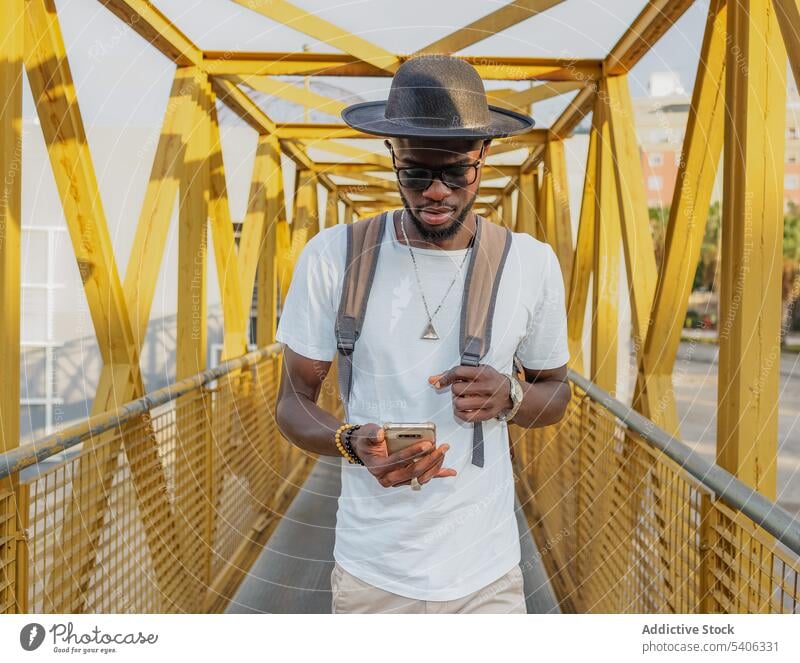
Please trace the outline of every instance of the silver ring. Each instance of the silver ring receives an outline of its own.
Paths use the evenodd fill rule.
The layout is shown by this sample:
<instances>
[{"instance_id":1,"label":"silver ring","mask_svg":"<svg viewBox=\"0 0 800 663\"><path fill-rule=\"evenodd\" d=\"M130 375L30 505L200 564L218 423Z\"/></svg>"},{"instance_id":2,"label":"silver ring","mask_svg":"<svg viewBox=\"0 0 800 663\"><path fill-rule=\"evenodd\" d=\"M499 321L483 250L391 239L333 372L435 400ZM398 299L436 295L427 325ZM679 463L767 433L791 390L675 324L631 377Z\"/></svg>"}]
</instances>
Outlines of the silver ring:
<instances>
[{"instance_id":1,"label":"silver ring","mask_svg":"<svg viewBox=\"0 0 800 663\"><path fill-rule=\"evenodd\" d=\"M415 491L421 490L422 486L417 477L412 477L410 485L411 485L412 490L417 490Z\"/></svg>"}]
</instances>

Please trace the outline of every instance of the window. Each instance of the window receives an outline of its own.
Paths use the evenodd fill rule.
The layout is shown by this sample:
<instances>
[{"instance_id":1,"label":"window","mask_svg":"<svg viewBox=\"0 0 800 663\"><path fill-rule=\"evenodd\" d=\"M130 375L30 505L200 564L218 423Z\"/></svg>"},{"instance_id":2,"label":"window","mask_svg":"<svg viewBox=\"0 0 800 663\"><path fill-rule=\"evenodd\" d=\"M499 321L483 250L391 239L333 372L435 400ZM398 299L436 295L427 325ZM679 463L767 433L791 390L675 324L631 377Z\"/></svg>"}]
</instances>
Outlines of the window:
<instances>
[{"instance_id":1,"label":"window","mask_svg":"<svg viewBox=\"0 0 800 663\"><path fill-rule=\"evenodd\" d=\"M662 153L655 152L657 153L652 153L648 154L648 162L650 166L661 166L663 163L663 157Z\"/></svg>"},{"instance_id":2,"label":"window","mask_svg":"<svg viewBox=\"0 0 800 663\"><path fill-rule=\"evenodd\" d=\"M793 190L797 190L800 186L800 178L798 178L798 175L785 175L784 181L784 185L785 189Z\"/></svg>"},{"instance_id":3,"label":"window","mask_svg":"<svg viewBox=\"0 0 800 663\"><path fill-rule=\"evenodd\" d=\"M662 187L662 178L658 176L649 176L647 182L649 191L659 191Z\"/></svg>"}]
</instances>

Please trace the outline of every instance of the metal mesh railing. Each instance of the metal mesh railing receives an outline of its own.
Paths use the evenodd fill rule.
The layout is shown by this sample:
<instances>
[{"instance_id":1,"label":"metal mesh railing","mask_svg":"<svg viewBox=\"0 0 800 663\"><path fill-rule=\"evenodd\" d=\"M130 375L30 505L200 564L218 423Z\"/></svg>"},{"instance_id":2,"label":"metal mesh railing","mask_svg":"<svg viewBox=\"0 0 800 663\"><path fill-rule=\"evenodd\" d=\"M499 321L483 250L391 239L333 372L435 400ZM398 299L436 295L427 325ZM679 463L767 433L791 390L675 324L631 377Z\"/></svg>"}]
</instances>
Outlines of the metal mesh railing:
<instances>
[{"instance_id":1,"label":"metal mesh railing","mask_svg":"<svg viewBox=\"0 0 800 663\"><path fill-rule=\"evenodd\" d=\"M519 440L517 466L520 494L563 611L619 613L765 612L800 613L800 556L797 551L797 522L786 528L787 515L774 505L757 521L725 503L731 496L742 501L750 491L753 504L767 502L729 475L726 486L722 469L705 470L686 448L686 462L679 463L616 415L584 389L573 383L573 397L566 416L557 426L516 432ZM794 550L778 541L767 529L791 541ZM678 441L669 439L665 443L673 456Z\"/></svg>"},{"instance_id":2,"label":"metal mesh railing","mask_svg":"<svg viewBox=\"0 0 800 663\"><path fill-rule=\"evenodd\" d=\"M279 437L273 416L279 375L280 345L275 345L238 359L121 408L115 415L95 418L35 446L36 457L20 448L9 463L12 477L19 479L15 490L0 494L0 576L17 584L0 583L0 605L5 612L201 612L222 610L311 466L311 458ZM19 517L22 537L9 529Z\"/></svg>"}]
</instances>

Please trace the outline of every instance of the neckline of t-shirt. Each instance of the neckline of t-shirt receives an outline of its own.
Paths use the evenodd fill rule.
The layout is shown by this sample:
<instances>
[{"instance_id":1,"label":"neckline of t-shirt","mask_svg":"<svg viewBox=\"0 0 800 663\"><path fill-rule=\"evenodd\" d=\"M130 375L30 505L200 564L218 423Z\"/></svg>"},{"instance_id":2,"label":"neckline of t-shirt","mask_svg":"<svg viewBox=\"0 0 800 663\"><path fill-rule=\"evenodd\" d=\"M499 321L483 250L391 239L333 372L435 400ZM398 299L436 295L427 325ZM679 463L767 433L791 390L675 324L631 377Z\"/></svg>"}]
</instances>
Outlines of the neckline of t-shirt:
<instances>
[{"instance_id":1,"label":"neckline of t-shirt","mask_svg":"<svg viewBox=\"0 0 800 663\"><path fill-rule=\"evenodd\" d=\"M472 248L447 250L445 249L432 249L413 247L414 255L427 255L451 258L454 256L462 256ZM400 209L387 211L387 231L393 247L407 252L407 245L401 242L397 236L393 220L395 212L400 211Z\"/></svg>"}]
</instances>

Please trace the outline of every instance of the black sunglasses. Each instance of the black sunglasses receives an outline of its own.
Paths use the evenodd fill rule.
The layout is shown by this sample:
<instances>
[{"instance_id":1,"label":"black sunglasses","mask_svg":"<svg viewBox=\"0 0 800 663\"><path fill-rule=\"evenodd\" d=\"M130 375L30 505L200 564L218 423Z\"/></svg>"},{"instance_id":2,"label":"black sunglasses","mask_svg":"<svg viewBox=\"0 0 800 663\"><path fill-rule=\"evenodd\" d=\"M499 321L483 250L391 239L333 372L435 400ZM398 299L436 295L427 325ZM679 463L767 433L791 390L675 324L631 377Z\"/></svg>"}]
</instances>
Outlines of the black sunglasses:
<instances>
[{"instance_id":1,"label":"black sunglasses","mask_svg":"<svg viewBox=\"0 0 800 663\"><path fill-rule=\"evenodd\" d=\"M415 166L407 167L400 167L396 165L393 149L389 146L392 158L393 167L397 175L398 181L402 187L413 190L426 190L431 184L436 175L448 188L453 189L463 188L472 184L476 181L482 161L486 143L483 142L478 160L470 164L457 164L438 169Z\"/></svg>"}]
</instances>

